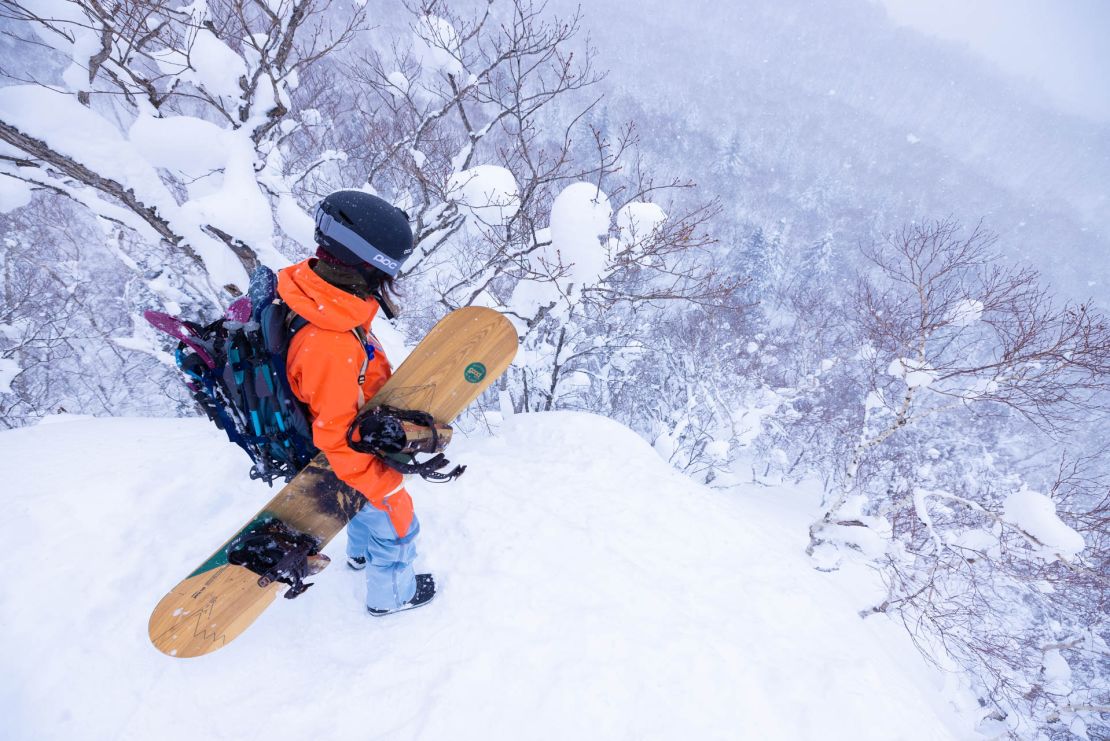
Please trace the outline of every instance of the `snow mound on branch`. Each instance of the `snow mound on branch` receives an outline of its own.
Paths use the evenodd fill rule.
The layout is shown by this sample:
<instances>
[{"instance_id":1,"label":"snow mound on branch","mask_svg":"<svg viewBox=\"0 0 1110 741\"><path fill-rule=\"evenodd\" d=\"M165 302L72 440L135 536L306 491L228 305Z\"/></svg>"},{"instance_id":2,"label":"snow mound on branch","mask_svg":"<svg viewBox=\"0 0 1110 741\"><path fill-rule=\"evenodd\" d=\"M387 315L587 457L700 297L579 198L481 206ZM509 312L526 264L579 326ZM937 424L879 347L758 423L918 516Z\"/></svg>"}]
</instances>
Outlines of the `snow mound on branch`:
<instances>
[{"instance_id":1,"label":"snow mound on branch","mask_svg":"<svg viewBox=\"0 0 1110 741\"><path fill-rule=\"evenodd\" d=\"M45 34L35 23L36 33L45 43L63 53L67 53L73 61L62 74L62 80L72 91L87 90L92 86L89 80L89 61L101 50L102 42L97 33L87 27L87 19L81 17L76 8L68 9L61 6L69 3L49 3L50 13L56 18L66 18L72 25L66 27L73 39L72 45L67 49L61 38ZM39 12L43 12L41 4Z\"/></svg>"},{"instance_id":2,"label":"snow mound on branch","mask_svg":"<svg viewBox=\"0 0 1110 741\"><path fill-rule=\"evenodd\" d=\"M256 248L271 245L274 223L269 204L258 185L253 167L254 157L252 151L245 147L234 147L228 152L228 157L219 186L206 196L188 201L182 208L182 212L191 216L199 222L215 226Z\"/></svg>"},{"instance_id":3,"label":"snow mound on branch","mask_svg":"<svg viewBox=\"0 0 1110 741\"><path fill-rule=\"evenodd\" d=\"M472 215L482 224L492 226L502 226L512 219L519 209L520 203L519 189L514 176L509 170L503 167L490 165L481 165L453 174L448 183L448 198L459 204L460 208Z\"/></svg>"},{"instance_id":4,"label":"snow mound on branch","mask_svg":"<svg viewBox=\"0 0 1110 741\"><path fill-rule=\"evenodd\" d=\"M706 444L705 453L718 462L724 462L728 460L729 453L731 446L730 441L725 439L716 439Z\"/></svg>"},{"instance_id":5,"label":"snow mound on branch","mask_svg":"<svg viewBox=\"0 0 1110 741\"><path fill-rule=\"evenodd\" d=\"M109 178L132 190L146 205L151 206L200 254L214 283L247 285L247 273L229 249L206 234L183 216L183 210L161 180L156 171L133 143L123 137L112 123L79 103L74 95L60 93L38 85L18 85L0 88L0 118L23 131L32 131L58 152L74 159L100 175ZM141 232L150 228L137 217L121 208L119 217ZM254 246L270 258L265 243ZM231 233L244 238L238 231L233 229Z\"/></svg>"},{"instance_id":6,"label":"snow mound on branch","mask_svg":"<svg viewBox=\"0 0 1110 741\"><path fill-rule=\"evenodd\" d=\"M1073 692L1072 673L1071 667L1058 649L1052 649L1045 652L1042 665L1046 684L1046 691L1065 696Z\"/></svg>"},{"instance_id":7,"label":"snow mound on branch","mask_svg":"<svg viewBox=\"0 0 1110 741\"><path fill-rule=\"evenodd\" d=\"M523 279L518 282L514 289L509 301L509 308L517 314L526 317L534 316L541 307L548 306L558 301L561 295L558 287L553 281L540 281L529 279Z\"/></svg>"},{"instance_id":8,"label":"snow mound on branch","mask_svg":"<svg viewBox=\"0 0 1110 741\"><path fill-rule=\"evenodd\" d=\"M0 357L0 394L7 394L11 393L11 385L17 375L21 372L22 368L14 358L8 358Z\"/></svg>"},{"instance_id":9,"label":"snow mound on branch","mask_svg":"<svg viewBox=\"0 0 1110 741\"><path fill-rule=\"evenodd\" d=\"M168 75L176 75L181 80L192 83L212 95L235 100L243 95L239 79L247 75L245 60L206 28L198 28L188 50L166 48L152 53L161 71Z\"/></svg>"},{"instance_id":10,"label":"snow mound on branch","mask_svg":"<svg viewBox=\"0 0 1110 741\"><path fill-rule=\"evenodd\" d=\"M64 94L36 85L17 85L0 88L0 116L8 123L45 141L61 153L77 160L100 174L127 184L137 183L141 186L156 184L161 188L160 182L152 167L124 140L116 128L101 116L77 102L76 96Z\"/></svg>"},{"instance_id":11,"label":"snow mound on branch","mask_svg":"<svg viewBox=\"0 0 1110 741\"><path fill-rule=\"evenodd\" d=\"M930 369L923 363L907 358L896 358L889 366L887 370L888 375L902 379L910 388L928 388L936 379L936 374L934 370Z\"/></svg>"},{"instance_id":12,"label":"snow mound on branch","mask_svg":"<svg viewBox=\"0 0 1110 741\"><path fill-rule=\"evenodd\" d=\"M448 19L429 14L424 16L415 24L413 53L425 73L441 72L445 74L461 75L464 69L456 57L459 49L459 35Z\"/></svg>"},{"instance_id":13,"label":"snow mound on branch","mask_svg":"<svg viewBox=\"0 0 1110 741\"><path fill-rule=\"evenodd\" d=\"M954 308L949 319L952 324L956 326L967 326L981 319L984 310L984 306L982 302L974 299L965 299L957 304Z\"/></svg>"},{"instance_id":14,"label":"snow mound on branch","mask_svg":"<svg viewBox=\"0 0 1110 741\"><path fill-rule=\"evenodd\" d=\"M612 221L612 209L608 197L592 184L580 182L568 186L556 197L551 210L550 224L552 243L547 259L553 264L557 262L568 268L567 281L580 287L596 283L606 267L609 257L606 238Z\"/></svg>"},{"instance_id":15,"label":"snow mound on branch","mask_svg":"<svg viewBox=\"0 0 1110 741\"><path fill-rule=\"evenodd\" d=\"M138 117L129 129L128 138L142 156L156 167L172 170L189 179L202 178L225 166L228 158L229 133L216 124L190 116L175 116L160 118L144 115Z\"/></svg>"},{"instance_id":16,"label":"snow mound on branch","mask_svg":"<svg viewBox=\"0 0 1110 741\"><path fill-rule=\"evenodd\" d=\"M1083 536L1067 525L1057 516L1054 502L1046 495L1026 489L1022 489L1010 494L1004 502L1004 518L1041 542L1042 555L1050 561L1055 560L1058 555L1068 559L1074 558L1085 546Z\"/></svg>"},{"instance_id":17,"label":"snow mound on branch","mask_svg":"<svg viewBox=\"0 0 1110 741\"><path fill-rule=\"evenodd\" d=\"M287 236L301 244L305 249L312 250L316 244L315 237L315 223L314 218L306 213L297 203L291 194L283 193L279 197L275 215L278 226ZM276 267L272 263L270 267Z\"/></svg>"},{"instance_id":18,"label":"snow mound on branch","mask_svg":"<svg viewBox=\"0 0 1110 741\"><path fill-rule=\"evenodd\" d=\"M399 71L393 71L387 75L387 80L393 88L390 92L394 97L402 96L408 92L410 85L409 81L405 75Z\"/></svg>"},{"instance_id":19,"label":"snow mound on branch","mask_svg":"<svg viewBox=\"0 0 1110 741\"><path fill-rule=\"evenodd\" d=\"M2 176L0 180L0 213L9 213L30 203L32 196L32 189L27 183L8 176Z\"/></svg>"},{"instance_id":20,"label":"snow mound on branch","mask_svg":"<svg viewBox=\"0 0 1110 741\"><path fill-rule=\"evenodd\" d=\"M656 230L660 228L668 217L661 207L654 203L640 202L630 202L617 211L616 224L620 234L620 243L625 246L642 242L652 236Z\"/></svg>"},{"instance_id":21,"label":"snow mound on branch","mask_svg":"<svg viewBox=\"0 0 1110 741\"><path fill-rule=\"evenodd\" d=\"M454 438L450 458L468 465L467 474L450 486L408 481L421 522L419 569L435 572L442 591L427 608L381 620L368 617L362 604L362 575L343 568L344 535L325 548L334 563L295 601L279 600L234 644L203 658L175 661L153 650L147 639L147 617L159 598L275 493L247 476L248 459L204 419L52 419L56 423L0 433L0 459L12 505L1 520L4 630L0 634L0 685L6 737L44 739L289 739L316 736L323 726L333 738L522 738L538 739L703 738L870 740L972 738L971 722L956 715L941 674L921 661L897 626L879 615L862 621L855 613L882 592L867 568L825 576L811 569L803 549L819 493L775 488L714 491L697 485L663 464L647 443L611 420L585 414L557 413L509 417L496 437Z\"/></svg>"}]
</instances>

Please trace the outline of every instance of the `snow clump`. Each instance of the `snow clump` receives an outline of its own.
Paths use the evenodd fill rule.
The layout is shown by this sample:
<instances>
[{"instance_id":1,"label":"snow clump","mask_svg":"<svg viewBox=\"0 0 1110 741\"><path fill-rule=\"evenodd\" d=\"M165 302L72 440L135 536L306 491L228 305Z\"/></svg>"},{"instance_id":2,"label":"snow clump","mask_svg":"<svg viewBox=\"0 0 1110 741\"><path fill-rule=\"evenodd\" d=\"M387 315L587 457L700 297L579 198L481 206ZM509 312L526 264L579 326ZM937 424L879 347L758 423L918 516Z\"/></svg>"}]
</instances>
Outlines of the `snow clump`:
<instances>
[{"instance_id":1,"label":"snow clump","mask_svg":"<svg viewBox=\"0 0 1110 741\"><path fill-rule=\"evenodd\" d=\"M413 53L423 69L427 73L441 72L458 76L463 72L463 68L457 57L460 43L458 33L447 19L429 14L423 16L414 28L414 40Z\"/></svg>"},{"instance_id":2,"label":"snow clump","mask_svg":"<svg viewBox=\"0 0 1110 741\"><path fill-rule=\"evenodd\" d=\"M519 188L512 173L507 168L490 165L480 165L451 175L448 185L448 197L459 205L462 210L472 215L481 223L492 226L502 226L514 217L520 206Z\"/></svg>"},{"instance_id":3,"label":"snow clump","mask_svg":"<svg viewBox=\"0 0 1110 741\"><path fill-rule=\"evenodd\" d=\"M0 177L0 213L8 213L24 206L30 202L32 195L32 191L29 185L22 181L9 177Z\"/></svg>"},{"instance_id":4,"label":"snow clump","mask_svg":"<svg viewBox=\"0 0 1110 741\"><path fill-rule=\"evenodd\" d=\"M1059 556L1068 559L1074 558L1085 546L1083 536L1067 525L1057 516L1054 502L1045 495L1024 488L1010 494L1004 502L1004 519L1035 538L1042 544L1041 555L1049 561L1054 561Z\"/></svg>"},{"instance_id":5,"label":"snow clump","mask_svg":"<svg viewBox=\"0 0 1110 741\"><path fill-rule=\"evenodd\" d=\"M984 306L982 302L974 299L966 299L956 304L948 320L955 326L967 326L981 319L984 310Z\"/></svg>"},{"instance_id":6,"label":"snow clump","mask_svg":"<svg viewBox=\"0 0 1110 741\"><path fill-rule=\"evenodd\" d=\"M631 202L620 208L616 216L616 224L619 231L620 245L626 246L642 242L650 237L660 228L667 218L666 213L657 204L644 202Z\"/></svg>"},{"instance_id":7,"label":"snow clump","mask_svg":"<svg viewBox=\"0 0 1110 741\"><path fill-rule=\"evenodd\" d=\"M887 372L890 376L903 379L910 388L928 388L936 379L936 372L928 368L925 363L906 358L896 358L889 366Z\"/></svg>"},{"instance_id":8,"label":"snow clump","mask_svg":"<svg viewBox=\"0 0 1110 741\"><path fill-rule=\"evenodd\" d=\"M553 255L548 256L550 264L558 262L569 267L568 279L578 287L596 283L605 269L609 256L605 238L608 233L612 219L612 209L608 197L595 186L584 181L567 186L556 198L552 207L550 223Z\"/></svg>"},{"instance_id":9,"label":"snow clump","mask_svg":"<svg viewBox=\"0 0 1110 741\"><path fill-rule=\"evenodd\" d=\"M228 131L211 122L191 116L174 116L162 118L142 114L134 121L128 132L128 139L140 154L156 167L173 171L189 181L195 181L223 168L226 164L231 143ZM191 195L196 195L191 188Z\"/></svg>"}]
</instances>

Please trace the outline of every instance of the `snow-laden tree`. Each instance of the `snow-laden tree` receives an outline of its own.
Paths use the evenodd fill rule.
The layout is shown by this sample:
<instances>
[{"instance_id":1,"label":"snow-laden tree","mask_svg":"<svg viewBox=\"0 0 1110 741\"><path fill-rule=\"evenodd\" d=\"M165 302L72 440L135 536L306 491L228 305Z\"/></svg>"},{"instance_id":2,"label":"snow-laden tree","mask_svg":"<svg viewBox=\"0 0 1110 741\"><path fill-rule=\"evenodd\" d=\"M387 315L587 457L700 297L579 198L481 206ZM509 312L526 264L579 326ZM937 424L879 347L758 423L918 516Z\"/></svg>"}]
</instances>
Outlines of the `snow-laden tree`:
<instances>
[{"instance_id":1,"label":"snow-laden tree","mask_svg":"<svg viewBox=\"0 0 1110 741\"><path fill-rule=\"evenodd\" d=\"M688 180L656 178L638 155L635 126L613 124L589 90L600 78L576 17L557 19L527 0L483 4L476 16L461 16L441 1L383 9L380 28L367 29L363 12L316 2L233 0L180 7L139 1L109 8L86 0L3 3L9 35L30 61L4 70L12 84L0 90L0 177L12 208L29 196L67 200L99 224L112 248L132 311L151 306L204 317L242 290L248 273L259 261L278 267L312 243L312 223L306 214L319 197L339 187L369 187L410 211L419 248L403 276L405 325L414 339L448 309L475 303L496 306L516 319L525 347L501 398L517 411L569 407L611 412L652 436L674 423L665 404L651 419L635 420L629 395L653 396L644 351L668 345L665 335L691 307L726 303L739 281L715 274L706 226L717 206L697 199ZM13 368L20 365L14 344L6 350ZM22 239L15 249L34 250Z\"/></svg>"},{"instance_id":2,"label":"snow-laden tree","mask_svg":"<svg viewBox=\"0 0 1110 741\"><path fill-rule=\"evenodd\" d=\"M311 236L311 221L292 196L293 184L285 178L283 139L304 123L291 115L299 79L324 57L341 49L365 23L361 9L340 11L325 0L216 0L188 5L137 0L106 4L91 0L4 0L0 5L5 44L0 93L0 209L6 212L5 299L0 311L0 359L3 363L5 421L13 425L59 409L94 413L175 412L181 402L160 389L174 382L149 330L129 326L140 308L155 307L201 317L210 316L245 288L249 271L262 261L278 268L287 261L281 250Z\"/></svg>"},{"instance_id":3,"label":"snow-laden tree","mask_svg":"<svg viewBox=\"0 0 1110 741\"><path fill-rule=\"evenodd\" d=\"M7 428L55 412L140 415L180 413L188 409L183 385L164 382L168 376L159 360L147 352L137 352L131 328L132 307L152 300L145 281L137 276L121 283L115 269L114 243L91 217L80 218L63 199L37 198L22 208L20 215L0 213L0 230L4 235L0 251L0 424Z\"/></svg>"},{"instance_id":4,"label":"snow-laden tree","mask_svg":"<svg viewBox=\"0 0 1110 741\"><path fill-rule=\"evenodd\" d=\"M780 457L779 470L799 477L818 472L827 478L823 515L812 524L809 551L817 568L832 569L849 554L876 567L887 585L887 596L864 615L886 614L901 620L926 655L947 668L964 670L984 703L984 728L1028 737L1038 728L1079 733L1098 727L1107 707L1106 662L1106 471L1091 437L1106 418L1110 365L1110 323L1086 304L1059 304L1032 271L1002 265L990 233L945 221L911 225L862 251L867 262L849 294L809 286L803 276L793 277L784 308L799 319L789 326L783 397L763 446L769 458Z\"/></svg>"},{"instance_id":5,"label":"snow-laden tree","mask_svg":"<svg viewBox=\"0 0 1110 741\"><path fill-rule=\"evenodd\" d=\"M281 139L299 124L289 116L299 76L327 54L346 44L365 20L361 11L339 11L326 0L217 0L178 7L169 3L133 0L108 5L92 0L3 0L0 10L16 52L4 72L9 84L0 90L0 173L6 185L69 197L107 224L135 232L142 249L129 253L135 271L159 273L191 294L219 305L243 290L249 271L260 262L281 263L279 228L300 237L304 232L304 214L297 211L282 175ZM181 297L155 287L164 300L177 301Z\"/></svg>"},{"instance_id":6,"label":"snow-laden tree","mask_svg":"<svg viewBox=\"0 0 1110 741\"><path fill-rule=\"evenodd\" d=\"M493 305L515 319L524 345L507 381L505 398L516 411L582 407L634 421L621 401L632 383L649 395L645 377L630 375L639 357L661 345L667 306L718 305L727 301L738 282L709 269L707 221L717 211L713 203L680 204L674 196L693 187L683 180L657 181L636 155L636 127L609 125L588 93L600 77L593 68L594 51L579 38L579 18L548 18L542 6L525 0L485 5L477 16L457 16L443 1L407 5L408 27L349 62L348 75L359 84L355 100L320 98L339 127L319 133L328 148L343 149L343 156L317 166L305 180L306 190L322 193L336 186L336 178L363 183L408 209L414 223L418 250L403 272L404 303L413 326L421 330L444 311L469 304ZM365 136L354 148L340 145L355 130Z\"/></svg>"},{"instance_id":7,"label":"snow-laden tree","mask_svg":"<svg viewBox=\"0 0 1110 741\"><path fill-rule=\"evenodd\" d=\"M844 469L840 486L820 521L814 524L811 551L819 547L844 518L841 511L855 493L853 485L862 464L892 436L921 419L983 407L1007 409L1050 432L1099 412L1106 413L1105 395L1110 389L1110 325L1104 317L1084 304L1058 306L1031 270L1003 268L991 250L995 238L978 227L965 234L957 223L945 221L911 225L865 252L874 269L860 277L851 306L855 336L862 340L858 355L866 368L867 393L858 440Z\"/></svg>"}]
</instances>

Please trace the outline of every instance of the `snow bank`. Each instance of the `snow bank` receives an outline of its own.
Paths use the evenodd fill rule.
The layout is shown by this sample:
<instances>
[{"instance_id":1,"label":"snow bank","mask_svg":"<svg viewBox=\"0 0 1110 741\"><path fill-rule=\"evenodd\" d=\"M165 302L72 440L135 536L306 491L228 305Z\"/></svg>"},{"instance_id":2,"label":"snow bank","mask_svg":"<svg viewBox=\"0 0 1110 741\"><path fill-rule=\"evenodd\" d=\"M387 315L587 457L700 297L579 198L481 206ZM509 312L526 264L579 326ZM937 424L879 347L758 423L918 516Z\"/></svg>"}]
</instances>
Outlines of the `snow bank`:
<instances>
[{"instance_id":1,"label":"snow bank","mask_svg":"<svg viewBox=\"0 0 1110 741\"><path fill-rule=\"evenodd\" d=\"M451 486L410 482L423 529L418 566L435 572L443 591L423 610L379 620L368 617L361 604L361 576L342 567L343 536L326 550L335 561L303 598L278 602L232 646L199 660L170 660L147 643L146 620L157 599L271 496L271 490L246 478L247 459L204 420L71 419L0 434L0 457L9 502L2 522L3 568L0 699L6 737L24 739L297 739L326 734L329 739L454 739L941 739L974 737L945 699L942 676L925 666L894 624L879 616L861 621L859 593L875 594L868 570L824 576L809 567L803 549L817 499L797 507L798 492L764 488L728 493L703 489L668 468L641 439L611 421L581 413L511 416L498 437L455 440L450 457L469 466L466 475Z\"/></svg>"}]
</instances>

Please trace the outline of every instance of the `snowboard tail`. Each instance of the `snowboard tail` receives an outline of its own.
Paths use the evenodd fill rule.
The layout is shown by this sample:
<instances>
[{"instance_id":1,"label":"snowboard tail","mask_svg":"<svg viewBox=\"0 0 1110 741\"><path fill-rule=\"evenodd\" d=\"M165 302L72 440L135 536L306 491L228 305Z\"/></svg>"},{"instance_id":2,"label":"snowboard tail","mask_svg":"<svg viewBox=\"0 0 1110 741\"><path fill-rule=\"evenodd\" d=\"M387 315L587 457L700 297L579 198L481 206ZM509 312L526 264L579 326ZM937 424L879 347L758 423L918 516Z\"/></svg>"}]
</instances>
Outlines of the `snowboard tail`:
<instances>
[{"instance_id":1,"label":"snowboard tail","mask_svg":"<svg viewBox=\"0 0 1110 741\"><path fill-rule=\"evenodd\" d=\"M321 452L238 531L160 601L149 619L148 632L153 645L165 654L183 658L203 655L221 648L246 630L288 586L234 562L235 546L273 520L311 538L317 551L323 548L367 502L361 494L338 479ZM519 343L514 326L498 312L483 307L464 307L443 318L419 344L364 409L384 405L427 412L439 423L448 424L508 369Z\"/></svg>"}]
</instances>

